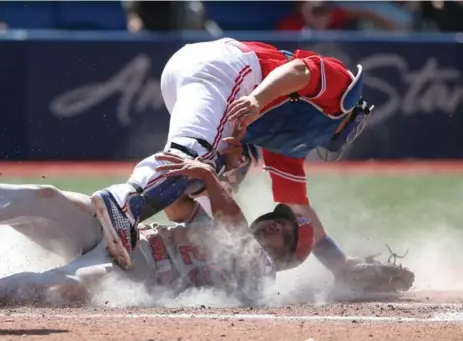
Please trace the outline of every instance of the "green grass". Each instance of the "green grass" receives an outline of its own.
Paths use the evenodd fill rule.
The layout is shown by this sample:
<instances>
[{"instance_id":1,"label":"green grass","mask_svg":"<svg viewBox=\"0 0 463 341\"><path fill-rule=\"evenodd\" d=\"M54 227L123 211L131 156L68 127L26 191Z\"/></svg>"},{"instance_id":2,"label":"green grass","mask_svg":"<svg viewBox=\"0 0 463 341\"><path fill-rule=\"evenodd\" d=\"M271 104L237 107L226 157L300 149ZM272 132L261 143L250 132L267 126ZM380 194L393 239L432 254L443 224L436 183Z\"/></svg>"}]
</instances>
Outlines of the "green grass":
<instances>
[{"instance_id":1,"label":"green grass","mask_svg":"<svg viewBox=\"0 0 463 341\"><path fill-rule=\"evenodd\" d=\"M366 176L356 175L343 176L335 175L315 175L308 178L308 190L310 199L328 229L339 235L352 235L363 236L370 233L373 235L379 231L382 235L406 236L425 229L431 229L443 226L455 230L457 234L463 231L463 176L455 175L417 175L395 176L370 175ZM239 201L246 215L251 219L272 208L272 201L269 178L264 175L253 175L243 183L239 197ZM91 194L94 190L126 180L122 178L101 178L2 178L3 183L34 183L53 184L59 188ZM164 217L161 215L154 218L164 221Z\"/></svg>"},{"instance_id":2,"label":"green grass","mask_svg":"<svg viewBox=\"0 0 463 341\"><path fill-rule=\"evenodd\" d=\"M382 230L387 234L401 235L405 236L423 229L432 229L442 226L453 228L463 231L462 227L463 215L463 176L449 175L435 175L431 176L419 175L407 176L356 176L310 178L309 187L310 198L314 197L314 204L319 210L325 221L329 221L336 226L344 219L349 230L359 233L372 228Z\"/></svg>"}]
</instances>

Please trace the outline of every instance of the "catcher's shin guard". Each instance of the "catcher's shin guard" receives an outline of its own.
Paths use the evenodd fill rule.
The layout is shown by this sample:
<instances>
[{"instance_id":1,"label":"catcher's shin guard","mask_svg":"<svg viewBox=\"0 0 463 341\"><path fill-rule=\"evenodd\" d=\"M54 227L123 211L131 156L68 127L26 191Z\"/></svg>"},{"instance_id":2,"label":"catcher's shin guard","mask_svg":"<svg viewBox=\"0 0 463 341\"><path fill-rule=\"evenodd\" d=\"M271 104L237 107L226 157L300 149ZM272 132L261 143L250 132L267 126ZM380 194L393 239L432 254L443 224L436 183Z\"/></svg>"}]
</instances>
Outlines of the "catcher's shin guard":
<instances>
[{"instance_id":1,"label":"catcher's shin guard","mask_svg":"<svg viewBox=\"0 0 463 341\"><path fill-rule=\"evenodd\" d=\"M145 189L134 183L129 183L137 193L128 198L128 207L133 217L139 222L148 218L161 211L172 204L183 195L188 195L193 196L203 192L205 188L204 183L197 179L193 179L183 176L175 176L166 178L161 182L152 187L145 188ZM222 157L218 156L214 160L208 161L216 170L219 176L223 172L224 164Z\"/></svg>"},{"instance_id":2,"label":"catcher's shin guard","mask_svg":"<svg viewBox=\"0 0 463 341\"><path fill-rule=\"evenodd\" d=\"M144 188L135 183L128 183L134 190L134 194L129 196L127 200L127 210L125 213L120 207L111 193L107 190L103 190L95 192L92 197L92 203L96 210L96 214L103 228L104 234L107 241L110 254L114 257L117 264L124 268L129 268L132 263L132 255L139 238L137 227L138 223L161 211L172 204L184 194L190 194L201 189L204 185L200 180L190 179L184 176L174 176L165 178ZM223 160L217 155L214 160L210 161L219 171L223 166ZM189 150L182 146L174 146L182 151ZM133 219L129 219L128 212Z\"/></svg>"}]
</instances>

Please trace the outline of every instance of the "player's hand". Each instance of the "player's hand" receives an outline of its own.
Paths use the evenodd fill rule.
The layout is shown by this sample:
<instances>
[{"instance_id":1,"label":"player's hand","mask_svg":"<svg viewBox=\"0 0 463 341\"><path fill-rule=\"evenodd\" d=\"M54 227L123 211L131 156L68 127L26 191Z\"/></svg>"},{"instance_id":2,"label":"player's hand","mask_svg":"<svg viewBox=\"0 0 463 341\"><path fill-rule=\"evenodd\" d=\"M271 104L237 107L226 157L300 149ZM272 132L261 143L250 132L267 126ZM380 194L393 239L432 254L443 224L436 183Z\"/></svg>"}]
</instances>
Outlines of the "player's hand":
<instances>
[{"instance_id":1,"label":"player's hand","mask_svg":"<svg viewBox=\"0 0 463 341\"><path fill-rule=\"evenodd\" d=\"M345 261L342 263L338 264L337 268L333 271L334 276L338 279L342 279L342 277L346 274L348 274L350 270L362 262L362 259L357 257L346 257Z\"/></svg>"},{"instance_id":2,"label":"player's hand","mask_svg":"<svg viewBox=\"0 0 463 341\"><path fill-rule=\"evenodd\" d=\"M246 131L246 126L241 127L239 124L235 124L235 125L232 137L228 137L221 140L226 143L227 143L227 147L220 153L225 156L226 169L234 169L240 166L243 161L243 146L242 139L244 138Z\"/></svg>"},{"instance_id":3,"label":"player's hand","mask_svg":"<svg viewBox=\"0 0 463 341\"><path fill-rule=\"evenodd\" d=\"M168 164L162 165L157 167L157 171L162 172L166 172L162 175L166 177L175 176L186 176L191 179L198 179L203 180L205 177L210 176L211 172L215 173L213 166L207 163L202 162L200 158L193 159L185 159L177 155L168 152L165 152L154 155L156 160L168 162Z\"/></svg>"},{"instance_id":4,"label":"player's hand","mask_svg":"<svg viewBox=\"0 0 463 341\"><path fill-rule=\"evenodd\" d=\"M262 109L260 105L255 97L251 95L247 96L244 96L233 102L232 103L229 108L225 115L228 121L236 123L243 127L247 126L259 118Z\"/></svg>"}]
</instances>

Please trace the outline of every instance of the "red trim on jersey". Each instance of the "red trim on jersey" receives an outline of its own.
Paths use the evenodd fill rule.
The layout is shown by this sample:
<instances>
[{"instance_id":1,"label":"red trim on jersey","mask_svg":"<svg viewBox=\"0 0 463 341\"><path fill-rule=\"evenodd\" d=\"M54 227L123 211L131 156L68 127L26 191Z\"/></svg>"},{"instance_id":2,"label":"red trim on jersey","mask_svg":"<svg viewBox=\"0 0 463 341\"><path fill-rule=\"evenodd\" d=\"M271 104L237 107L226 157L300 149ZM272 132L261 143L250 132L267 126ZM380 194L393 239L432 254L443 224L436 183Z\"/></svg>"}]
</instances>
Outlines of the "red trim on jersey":
<instances>
[{"instance_id":1,"label":"red trim on jersey","mask_svg":"<svg viewBox=\"0 0 463 341\"><path fill-rule=\"evenodd\" d=\"M273 173L281 177L291 181L303 183L305 184L306 182L306 180L304 176L296 176L286 172L280 170L274 167L264 165L263 169L269 172L269 173Z\"/></svg>"},{"instance_id":2,"label":"red trim on jersey","mask_svg":"<svg viewBox=\"0 0 463 341\"><path fill-rule=\"evenodd\" d=\"M262 150L265 166L263 168L269 172L272 182L272 189L274 201L276 202L288 204L299 204L304 205L310 203L307 196L306 179L304 168L304 158L292 158L273 153L265 149Z\"/></svg>"},{"instance_id":3,"label":"red trim on jersey","mask_svg":"<svg viewBox=\"0 0 463 341\"><path fill-rule=\"evenodd\" d=\"M304 98L321 109L322 112L328 116L333 117L344 116L341 107L341 101L344 94L347 89L352 82L352 77L350 73L346 68L342 62L334 58L315 55L304 57L305 51L296 51L308 68L311 75L311 81L302 89L298 93Z\"/></svg>"},{"instance_id":4,"label":"red trim on jersey","mask_svg":"<svg viewBox=\"0 0 463 341\"><path fill-rule=\"evenodd\" d=\"M240 89L240 87L243 81L245 76L252 72L252 68L248 65L244 66L238 74L238 75L235 79L235 83L228 98L227 97L226 107L218 127L217 132L212 145L212 150L203 155L203 159L207 159L211 158L214 154L214 150L216 149L222 138L222 134L225 126L226 121L226 117L225 113L228 111L229 107L233 102ZM161 175L149 181L144 189L145 190L149 187L164 176ZM126 213L128 208L126 203L122 208L122 212Z\"/></svg>"},{"instance_id":5,"label":"red trim on jersey","mask_svg":"<svg viewBox=\"0 0 463 341\"><path fill-rule=\"evenodd\" d=\"M342 97L352 80L348 70L342 62L336 58L326 57L320 55L312 51L300 50L293 51L293 58L301 60L306 64L310 72L311 76L310 80L306 86L298 92L305 100L313 104L326 115L335 116L343 113L340 107ZM268 76L269 73L281 65L288 63L288 58L275 47L266 43L256 42L240 42L255 52L260 64L262 72L262 79ZM262 110L263 113L287 100L289 96L283 96L274 100Z\"/></svg>"},{"instance_id":6,"label":"red trim on jersey","mask_svg":"<svg viewBox=\"0 0 463 341\"><path fill-rule=\"evenodd\" d=\"M299 90L300 95L308 98L309 99L314 100L322 96L326 90L326 75L324 63L323 58L318 55L312 56L301 59L310 71L311 81L303 89Z\"/></svg>"},{"instance_id":7,"label":"red trim on jersey","mask_svg":"<svg viewBox=\"0 0 463 341\"><path fill-rule=\"evenodd\" d=\"M222 138L222 134L227 120L225 115L229 109L230 106L234 101L240 89L240 87L243 81L245 76L252 72L252 68L247 64L239 73L235 80L235 83L229 96L226 103L226 107L221 120L217 129L217 134L212 145L212 150L204 155L203 154L203 159L207 159L211 158L214 154L214 150L216 149Z\"/></svg>"}]
</instances>

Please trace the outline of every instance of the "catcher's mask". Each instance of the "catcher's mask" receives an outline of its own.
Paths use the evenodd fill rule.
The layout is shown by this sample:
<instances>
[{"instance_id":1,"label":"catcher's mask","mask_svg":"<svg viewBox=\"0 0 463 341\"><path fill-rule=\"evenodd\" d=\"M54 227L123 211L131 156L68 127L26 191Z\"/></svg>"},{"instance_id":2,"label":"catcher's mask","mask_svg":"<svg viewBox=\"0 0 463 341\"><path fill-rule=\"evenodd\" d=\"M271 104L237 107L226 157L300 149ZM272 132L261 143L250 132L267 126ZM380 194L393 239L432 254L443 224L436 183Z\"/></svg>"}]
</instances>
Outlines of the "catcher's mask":
<instances>
[{"instance_id":1,"label":"catcher's mask","mask_svg":"<svg viewBox=\"0 0 463 341\"><path fill-rule=\"evenodd\" d=\"M351 83L344 93L341 99L340 107L343 118L336 131L321 147L325 149L325 156L317 147L318 156L326 161L335 161L340 159L346 147L355 141L363 131L374 107L373 105L370 106L363 98L363 69L361 65L358 65L358 72L353 78Z\"/></svg>"},{"instance_id":2,"label":"catcher's mask","mask_svg":"<svg viewBox=\"0 0 463 341\"><path fill-rule=\"evenodd\" d=\"M249 226L254 235L258 234L258 224L263 221L278 220L284 219L290 222L293 227L293 236L287 241L285 237L285 243L289 244L290 248L290 254L284 259L274 259L278 270L285 270L293 268L299 265L306 260L310 253L312 248L314 235L313 226L310 220L302 216L299 216L294 213L290 207L284 204L278 204L273 211L260 216Z\"/></svg>"}]
</instances>

